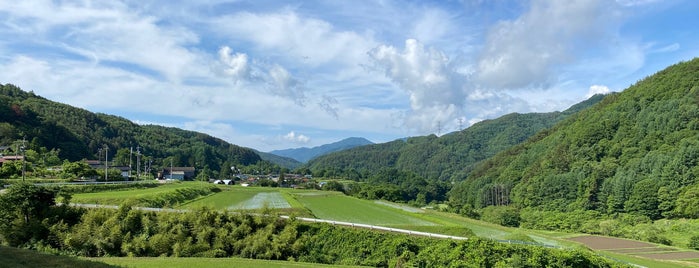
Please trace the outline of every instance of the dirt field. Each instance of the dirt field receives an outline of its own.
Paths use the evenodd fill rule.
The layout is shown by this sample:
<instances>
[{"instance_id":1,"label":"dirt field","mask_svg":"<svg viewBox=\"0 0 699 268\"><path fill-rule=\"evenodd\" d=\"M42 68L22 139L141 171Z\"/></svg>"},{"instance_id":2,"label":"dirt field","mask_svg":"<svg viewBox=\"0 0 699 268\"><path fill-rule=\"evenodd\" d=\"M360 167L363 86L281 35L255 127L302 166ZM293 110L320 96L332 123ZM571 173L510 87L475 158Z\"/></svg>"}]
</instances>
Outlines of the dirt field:
<instances>
[{"instance_id":1,"label":"dirt field","mask_svg":"<svg viewBox=\"0 0 699 268\"><path fill-rule=\"evenodd\" d=\"M610 251L618 253L628 254L648 258L662 260L672 260L695 259L699 259L699 251L675 251L671 248L657 247L659 246L653 244L644 242L617 238L590 235L588 236L581 236L568 239L583 244L592 249Z\"/></svg>"},{"instance_id":2,"label":"dirt field","mask_svg":"<svg viewBox=\"0 0 699 268\"><path fill-rule=\"evenodd\" d=\"M599 250L612 250L617 249L640 248L655 248L656 245L644 242L629 240L618 238L607 237L597 236L578 236L580 237L569 238L569 240L575 241L583 244L592 249Z\"/></svg>"}]
</instances>

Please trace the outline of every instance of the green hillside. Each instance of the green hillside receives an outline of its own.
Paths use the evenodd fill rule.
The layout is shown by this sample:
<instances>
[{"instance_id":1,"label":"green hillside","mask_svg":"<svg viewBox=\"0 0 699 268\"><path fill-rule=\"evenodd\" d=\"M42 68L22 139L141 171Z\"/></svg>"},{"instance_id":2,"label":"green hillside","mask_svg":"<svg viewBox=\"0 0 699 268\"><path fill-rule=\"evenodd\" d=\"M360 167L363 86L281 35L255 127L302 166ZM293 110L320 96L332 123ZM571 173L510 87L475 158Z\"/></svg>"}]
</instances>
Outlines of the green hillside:
<instances>
[{"instance_id":1,"label":"green hillside","mask_svg":"<svg viewBox=\"0 0 699 268\"><path fill-rule=\"evenodd\" d=\"M597 95L562 112L518 114L519 113L508 114L497 119L482 121L466 129L439 137L434 135L418 137L412 137L405 140L398 140L386 143L363 146L321 156L310 161L308 165L315 175L344 176L352 179L367 178L386 168L393 168L407 172L411 172L431 180L437 179L445 181L452 179L462 179L468 171L472 170L474 164L523 141L541 130L552 126L557 122L600 101L605 96Z\"/></svg>"},{"instance_id":2,"label":"green hillside","mask_svg":"<svg viewBox=\"0 0 699 268\"><path fill-rule=\"evenodd\" d=\"M145 157L153 160L153 166L169 165L171 159L176 166L193 166L201 170L221 170L225 173L232 166L251 165L262 161L259 155L250 149L234 145L217 138L205 134L173 128L151 125L142 126L120 117L103 114L97 114L67 105L51 101L36 95L32 92L26 92L11 84L0 85L0 145L8 145L26 136L28 149L38 152L57 149L60 158L73 161L83 159L97 159L99 149L109 146L110 161L114 160L116 165L128 165L129 148L139 146Z\"/></svg>"},{"instance_id":3,"label":"green hillside","mask_svg":"<svg viewBox=\"0 0 699 268\"><path fill-rule=\"evenodd\" d=\"M609 96L593 107L573 115L551 129L538 134L524 143L511 148L484 162L469 174L466 180L455 185L450 194L451 204L464 211L495 205L511 204L518 208L534 208L539 211L596 211L603 214L629 213L648 217L652 219L678 217L699 218L699 180L699 96L699 58L688 62L679 63L642 80L621 93Z\"/></svg>"}]
</instances>

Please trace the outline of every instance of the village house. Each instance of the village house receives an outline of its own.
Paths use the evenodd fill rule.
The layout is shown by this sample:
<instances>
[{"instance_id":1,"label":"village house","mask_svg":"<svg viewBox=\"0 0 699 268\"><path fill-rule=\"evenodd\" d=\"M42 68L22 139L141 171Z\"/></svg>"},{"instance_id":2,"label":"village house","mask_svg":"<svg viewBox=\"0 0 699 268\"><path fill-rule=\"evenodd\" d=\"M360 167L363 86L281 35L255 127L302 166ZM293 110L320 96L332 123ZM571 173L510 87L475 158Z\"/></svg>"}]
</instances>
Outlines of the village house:
<instances>
[{"instance_id":1,"label":"village house","mask_svg":"<svg viewBox=\"0 0 699 268\"><path fill-rule=\"evenodd\" d=\"M193 180L195 177L196 168L192 167L168 167L162 169L157 175L157 179L164 179L181 180L179 181L186 180Z\"/></svg>"}]
</instances>

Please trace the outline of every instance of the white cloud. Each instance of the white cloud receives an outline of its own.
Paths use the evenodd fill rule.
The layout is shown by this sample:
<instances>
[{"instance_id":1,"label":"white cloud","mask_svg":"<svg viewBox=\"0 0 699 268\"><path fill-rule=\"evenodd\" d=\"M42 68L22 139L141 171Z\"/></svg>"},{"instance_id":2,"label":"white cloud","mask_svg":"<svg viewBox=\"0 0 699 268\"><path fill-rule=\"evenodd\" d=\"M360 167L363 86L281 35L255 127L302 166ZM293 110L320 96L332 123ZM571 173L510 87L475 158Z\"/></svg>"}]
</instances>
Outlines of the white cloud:
<instances>
[{"instance_id":1,"label":"white cloud","mask_svg":"<svg viewBox=\"0 0 699 268\"><path fill-rule=\"evenodd\" d=\"M218 50L219 60L222 64L222 70L224 74L231 77L235 80L239 80L248 79L249 77L248 59L247 54L242 53L238 53L232 54L232 49L227 46L223 46Z\"/></svg>"},{"instance_id":2,"label":"white cloud","mask_svg":"<svg viewBox=\"0 0 699 268\"><path fill-rule=\"evenodd\" d=\"M589 90L585 97L588 98L598 94L607 94L611 92L611 91L607 86L601 85L593 85L591 86L590 86Z\"/></svg>"},{"instance_id":3,"label":"white cloud","mask_svg":"<svg viewBox=\"0 0 699 268\"><path fill-rule=\"evenodd\" d=\"M604 35L613 25L614 18L613 5L605 5L604 1L590 0L562 1L553 1L533 0L528 11L514 20L500 22L489 31L478 64L477 78L480 83L486 87L506 89L526 88L532 86L545 88L555 81L554 70L564 64L572 63L576 57L573 51L577 44L585 42L587 46L593 45L597 38Z\"/></svg>"},{"instance_id":4,"label":"white cloud","mask_svg":"<svg viewBox=\"0 0 699 268\"><path fill-rule=\"evenodd\" d=\"M449 58L443 53L433 48L426 48L416 40L410 39L405 41L405 47L403 51L391 46L380 46L370 51L369 54L378 66L384 69L387 77L409 94L411 112L405 115L406 127L415 129L421 132L434 132L436 128L435 122L452 120L463 103L464 98L462 88L464 80L462 76L449 68Z\"/></svg>"},{"instance_id":5,"label":"white cloud","mask_svg":"<svg viewBox=\"0 0 699 268\"><path fill-rule=\"evenodd\" d=\"M301 144L306 143L308 143L310 140L311 139L307 136L301 134L297 134L293 131L292 131L287 134L283 136L283 139L288 141Z\"/></svg>"},{"instance_id":6,"label":"white cloud","mask_svg":"<svg viewBox=\"0 0 699 268\"><path fill-rule=\"evenodd\" d=\"M367 58L365 52L375 45L371 38L349 31L338 31L328 22L317 19L301 17L296 13L291 11L284 11L280 13L255 14L248 12L241 12L216 20L215 27L225 26L220 29L233 39L251 41L255 47L270 57L281 57L296 61L302 60L305 64L316 66L332 62L336 64L355 65L359 60Z\"/></svg>"}]
</instances>

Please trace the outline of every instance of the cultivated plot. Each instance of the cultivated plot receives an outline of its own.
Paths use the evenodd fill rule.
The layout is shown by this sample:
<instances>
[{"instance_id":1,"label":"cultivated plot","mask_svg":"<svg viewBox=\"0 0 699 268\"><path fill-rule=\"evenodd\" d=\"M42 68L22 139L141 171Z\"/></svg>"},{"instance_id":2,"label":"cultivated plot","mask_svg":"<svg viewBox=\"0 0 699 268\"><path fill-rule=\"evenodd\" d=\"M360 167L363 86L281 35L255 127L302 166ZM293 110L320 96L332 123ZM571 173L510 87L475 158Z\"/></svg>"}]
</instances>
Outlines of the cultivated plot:
<instances>
[{"instance_id":1,"label":"cultivated plot","mask_svg":"<svg viewBox=\"0 0 699 268\"><path fill-rule=\"evenodd\" d=\"M251 198L237 204L232 205L228 207L228 209L237 210L242 210L259 209L265 207L279 209L287 208L291 208L290 204L283 197L280 192L264 192L256 194Z\"/></svg>"},{"instance_id":2,"label":"cultivated plot","mask_svg":"<svg viewBox=\"0 0 699 268\"><path fill-rule=\"evenodd\" d=\"M387 206L376 205L373 201L363 200L351 197L333 193L329 193L324 195L295 195L296 199L298 200L318 218L323 219L375 225L390 226L404 226L408 225L423 226L430 226L437 225L436 223L426 220L399 209Z\"/></svg>"}]
</instances>

